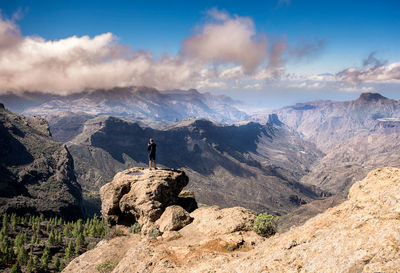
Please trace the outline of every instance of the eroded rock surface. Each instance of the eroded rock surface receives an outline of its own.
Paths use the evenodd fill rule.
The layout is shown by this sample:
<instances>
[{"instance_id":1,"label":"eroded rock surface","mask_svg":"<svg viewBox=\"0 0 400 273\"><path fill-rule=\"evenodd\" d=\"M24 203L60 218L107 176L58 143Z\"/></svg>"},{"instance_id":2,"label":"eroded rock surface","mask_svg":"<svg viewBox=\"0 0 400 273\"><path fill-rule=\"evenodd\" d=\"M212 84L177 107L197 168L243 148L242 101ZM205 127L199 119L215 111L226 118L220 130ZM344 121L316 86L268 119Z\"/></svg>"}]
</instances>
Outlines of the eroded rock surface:
<instances>
[{"instance_id":1,"label":"eroded rock surface","mask_svg":"<svg viewBox=\"0 0 400 273\"><path fill-rule=\"evenodd\" d=\"M369 173L366 178L352 186L347 201L316 216L308 221L302 226L293 228L287 232L264 240L247 229L251 213L241 208L221 209L215 207L201 208L190 214L194 221L179 231L154 239L128 234L125 240L131 246L124 250L124 254L112 256L119 261L118 265L112 272L226 272L377 272L398 272L400 265L400 169L392 168L381 168ZM85 253L71 262L64 272L96 272L95 267L105 261L102 253L107 252L109 256L115 244L112 240L107 242L103 241L101 246ZM230 223L237 222L236 227Z\"/></svg>"},{"instance_id":2,"label":"eroded rock surface","mask_svg":"<svg viewBox=\"0 0 400 273\"><path fill-rule=\"evenodd\" d=\"M193 221L193 219L186 210L179 206L175 205L174 206L170 206L166 208L164 212L159 219L155 223L158 227L160 232L172 231L176 231L182 228Z\"/></svg>"},{"instance_id":3,"label":"eroded rock surface","mask_svg":"<svg viewBox=\"0 0 400 273\"><path fill-rule=\"evenodd\" d=\"M143 168L132 168L121 172L116 175L111 183L104 185L100 190L100 194L102 202L102 214L106 221L111 225L120 224L129 226L136 222L142 226L142 230L145 234L150 232L154 228L154 224L161 216L166 208L169 206L177 204L179 194L188 183L189 180L183 171L165 169L151 170Z\"/></svg>"}]
</instances>

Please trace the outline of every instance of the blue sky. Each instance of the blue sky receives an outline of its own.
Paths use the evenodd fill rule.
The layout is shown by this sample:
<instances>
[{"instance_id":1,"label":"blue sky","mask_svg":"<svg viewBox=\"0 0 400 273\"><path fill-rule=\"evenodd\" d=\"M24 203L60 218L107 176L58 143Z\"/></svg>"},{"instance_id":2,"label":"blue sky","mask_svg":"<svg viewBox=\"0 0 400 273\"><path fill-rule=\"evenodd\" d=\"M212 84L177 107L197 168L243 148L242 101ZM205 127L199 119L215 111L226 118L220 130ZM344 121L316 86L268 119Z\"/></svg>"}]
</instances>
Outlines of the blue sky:
<instances>
[{"instance_id":1,"label":"blue sky","mask_svg":"<svg viewBox=\"0 0 400 273\"><path fill-rule=\"evenodd\" d=\"M190 52L190 68L194 59L203 58L198 71L193 71L193 75L202 74L204 69L217 68L219 72L236 67L246 70L244 74L220 80L220 75L194 81L192 77L181 84L183 89L193 87L205 91L230 95L266 107L273 107L289 103L295 100L304 100L324 98L335 99L344 99L356 97L363 91L377 91L397 99L400 99L397 68L397 64L400 60L400 1L302 1L298 0L244 1L44 1L37 0L25 1L15 1L0 1L4 21L9 21L19 29L21 39L28 37L39 37L47 42L67 39L73 36L81 37L87 35L90 39L106 33L112 33L114 38L112 43L129 47L132 52L144 51L152 54L152 65L160 65L159 59L164 55L181 58L168 61L181 64L183 58L187 61L187 55L181 56L183 51ZM257 46L264 46L265 55L261 53L254 57L265 58L256 64L246 67L247 60L233 54L246 55L246 47L243 52L235 51L228 57L218 57L218 52L213 52L206 56L193 49L195 43L205 43L205 29L223 25L229 22L243 24L253 33L250 39ZM317 84L308 78L325 72L334 75L355 66L357 74L356 79L352 69L341 75L340 81L336 78L319 79ZM281 61L271 70L272 45L279 40L282 44ZM375 59L382 61L382 68L372 71L363 66L363 62L372 52ZM158 88L179 87L180 81L164 84L168 79L164 77L154 84ZM269 79L266 75L257 77L264 68L274 75L279 66L279 75ZM44 91L63 92L56 86L42 87ZM123 78L116 85L134 82ZM391 64L395 64L395 70L386 71ZM219 15L210 15L210 10L216 11ZM227 15L224 20L218 19L221 14ZM268 103L260 103L260 98L268 100ZM19 89L24 88L22 83L17 82ZM288 94L284 99L279 96L283 93ZM248 99L248 93L253 94L252 99ZM246 17L252 22L247 25ZM38 84L36 89L41 89L42 85ZM266 39L265 45L259 40ZM197 82L192 86L187 82ZM135 79L140 76L132 74ZM80 88L80 85L69 89ZM378 73L386 73L383 77ZM249 38L243 32L244 38ZM181 66L179 71L185 71ZM190 41L184 45L184 41Z\"/></svg>"}]
</instances>

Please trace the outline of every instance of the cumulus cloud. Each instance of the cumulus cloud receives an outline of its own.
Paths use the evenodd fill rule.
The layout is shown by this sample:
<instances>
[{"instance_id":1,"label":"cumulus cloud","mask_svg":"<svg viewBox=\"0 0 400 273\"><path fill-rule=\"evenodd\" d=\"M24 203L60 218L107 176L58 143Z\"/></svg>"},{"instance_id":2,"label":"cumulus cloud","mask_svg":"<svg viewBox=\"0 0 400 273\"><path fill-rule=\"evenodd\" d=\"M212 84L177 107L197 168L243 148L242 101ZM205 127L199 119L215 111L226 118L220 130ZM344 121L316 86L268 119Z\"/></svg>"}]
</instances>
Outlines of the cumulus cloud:
<instances>
[{"instance_id":1,"label":"cumulus cloud","mask_svg":"<svg viewBox=\"0 0 400 273\"><path fill-rule=\"evenodd\" d=\"M188 57L198 59L206 63L210 62L221 63L233 63L242 66L246 74L250 74L254 72L259 65L263 63L267 55L267 41L265 35L257 35L255 30L254 23L250 18L237 16L231 17L226 13L213 9L208 14L218 22L207 23L202 27L200 32L190 37L183 41L182 54Z\"/></svg>"},{"instance_id":2,"label":"cumulus cloud","mask_svg":"<svg viewBox=\"0 0 400 273\"><path fill-rule=\"evenodd\" d=\"M133 51L128 48L118 44L117 38L110 33L101 34L91 38L87 36L77 37L76 36L54 41L48 41L40 37L21 37L18 27L12 21L0 20L0 43L1 47L0 62L0 84L2 91L13 91L36 90L47 92L69 93L95 88L112 88L116 86L146 85L165 89L185 86L193 80L201 77L199 72L203 65L193 60L180 58L179 56L165 56L160 59L155 59L150 52L142 51Z\"/></svg>"},{"instance_id":3,"label":"cumulus cloud","mask_svg":"<svg viewBox=\"0 0 400 273\"><path fill-rule=\"evenodd\" d=\"M4 51L13 47L17 45L22 39L20 31L18 27L15 23L14 20L9 20L5 18L0 14L0 50L4 52ZM13 17L15 20L18 16Z\"/></svg>"},{"instance_id":4,"label":"cumulus cloud","mask_svg":"<svg viewBox=\"0 0 400 273\"><path fill-rule=\"evenodd\" d=\"M354 85L358 85L365 82L400 82L400 62L397 62L389 64L386 60L380 60L375 57L376 52L372 52L363 62L363 66L361 68L353 67L348 68L336 74L337 80Z\"/></svg>"},{"instance_id":5,"label":"cumulus cloud","mask_svg":"<svg viewBox=\"0 0 400 273\"><path fill-rule=\"evenodd\" d=\"M268 41L266 35L257 33L253 20L215 9L207 11L208 16L205 23L197 27L197 31L182 42L182 48L176 56L165 55L160 58L155 58L151 52L142 50L135 51L119 43L118 38L111 33L105 33L93 37L85 36L80 37L74 36L58 40L49 40L36 36L22 36L19 28L14 19L0 18L0 92L40 91L64 94L90 89L136 86L150 86L160 89L185 88L224 88L241 86L245 89L259 89L265 80L278 79L284 74L286 61L291 58L300 58L318 50L321 46L307 46L297 49L290 48L285 40Z\"/></svg>"}]
</instances>

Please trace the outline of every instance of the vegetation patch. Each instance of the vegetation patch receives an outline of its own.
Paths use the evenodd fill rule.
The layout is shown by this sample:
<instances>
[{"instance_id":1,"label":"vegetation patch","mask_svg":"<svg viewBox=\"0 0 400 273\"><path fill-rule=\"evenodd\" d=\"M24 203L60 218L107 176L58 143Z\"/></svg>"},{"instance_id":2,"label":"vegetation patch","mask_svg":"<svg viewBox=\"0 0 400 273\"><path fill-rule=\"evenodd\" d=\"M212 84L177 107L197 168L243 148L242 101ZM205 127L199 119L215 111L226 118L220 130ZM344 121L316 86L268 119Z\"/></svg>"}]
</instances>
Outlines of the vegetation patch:
<instances>
[{"instance_id":1,"label":"vegetation patch","mask_svg":"<svg viewBox=\"0 0 400 273\"><path fill-rule=\"evenodd\" d=\"M256 233L264 237L269 237L273 235L277 232L277 228L279 220L279 218L269 214L265 213L261 213L255 219L253 228Z\"/></svg>"},{"instance_id":2,"label":"vegetation patch","mask_svg":"<svg viewBox=\"0 0 400 273\"><path fill-rule=\"evenodd\" d=\"M139 223L137 222L133 224L129 229L129 231L130 233L139 234L141 233L141 227Z\"/></svg>"},{"instance_id":3,"label":"vegetation patch","mask_svg":"<svg viewBox=\"0 0 400 273\"><path fill-rule=\"evenodd\" d=\"M97 266L96 269L101 273L108 273L110 272L118 265L119 261L120 260L116 260L114 261L106 261L103 263Z\"/></svg>"},{"instance_id":4,"label":"vegetation patch","mask_svg":"<svg viewBox=\"0 0 400 273\"><path fill-rule=\"evenodd\" d=\"M0 271L23 272L60 272L75 257L92 248L107 234L109 230L104 221L95 216L84 220L80 219L74 222L67 222L60 218L46 218L42 215L38 216L32 216L20 217L15 214L3 214L2 219L0 233Z\"/></svg>"}]
</instances>

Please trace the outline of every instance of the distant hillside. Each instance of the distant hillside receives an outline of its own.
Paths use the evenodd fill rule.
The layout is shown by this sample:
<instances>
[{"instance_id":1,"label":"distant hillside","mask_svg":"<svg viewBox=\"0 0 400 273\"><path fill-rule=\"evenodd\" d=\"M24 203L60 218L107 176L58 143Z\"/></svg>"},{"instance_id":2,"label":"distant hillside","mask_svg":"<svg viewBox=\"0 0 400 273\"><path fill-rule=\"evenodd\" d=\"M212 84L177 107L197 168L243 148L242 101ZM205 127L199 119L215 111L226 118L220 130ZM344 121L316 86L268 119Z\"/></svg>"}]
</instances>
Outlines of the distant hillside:
<instances>
[{"instance_id":1,"label":"distant hillside","mask_svg":"<svg viewBox=\"0 0 400 273\"><path fill-rule=\"evenodd\" d=\"M333 193L346 193L352 184L363 177L374 168L384 166L400 166L400 147L399 143L400 123L400 101L386 98L377 93L362 93L358 99L344 102L318 101L293 105L275 111L280 119L286 124L298 132L307 140L315 143L317 147L327 154L315 163L308 174L302 178L302 182L316 185ZM253 117L260 122L268 119L268 114Z\"/></svg>"},{"instance_id":2,"label":"distant hillside","mask_svg":"<svg viewBox=\"0 0 400 273\"><path fill-rule=\"evenodd\" d=\"M307 103L300 103L295 105L282 108L274 111L282 122L291 127L303 135L305 139L315 143L321 149L326 152L336 149L336 145L342 143L363 132L372 130L381 119L390 118L400 118L400 101L389 99L377 93L362 93L358 99L350 101L339 102L329 101L315 101ZM268 119L267 115L255 119L262 121Z\"/></svg>"},{"instance_id":3,"label":"distant hillside","mask_svg":"<svg viewBox=\"0 0 400 273\"><path fill-rule=\"evenodd\" d=\"M85 190L96 193L101 186L110 181L115 173L132 166L146 166L148 162L146 146L149 138L153 137L157 144L157 159L158 163L171 168L183 168L191 178L191 189L195 190L197 200L206 204L216 204L223 207L239 205L259 211L267 211L277 214L283 214L302 204L320 198L323 193L316 188L297 183L308 172L311 164L322 155L314 146L304 141L280 123L268 123L264 125L250 122L239 125L223 125L201 119L189 120L176 123L165 129L155 129L114 117L98 117L85 122L81 133L67 143L69 149L75 160L75 167L78 179Z\"/></svg>"},{"instance_id":4,"label":"distant hillside","mask_svg":"<svg viewBox=\"0 0 400 273\"><path fill-rule=\"evenodd\" d=\"M26 117L15 114L7 110L0 103L0 212L2 213L35 214L41 213L48 217L60 216L66 219L76 219L83 216L82 198L80 185L77 183L73 167L73 160L67 148L62 144L51 138L47 122L43 119L38 117Z\"/></svg>"},{"instance_id":5,"label":"distant hillside","mask_svg":"<svg viewBox=\"0 0 400 273\"><path fill-rule=\"evenodd\" d=\"M233 122L245 120L249 117L234 106L241 103L225 96L217 96L206 93L201 93L193 89L187 90L179 90L159 91L153 88L145 87L132 87L128 88L116 88L108 90L93 90L64 96L30 92L26 92L19 96L10 94L6 95L1 95L0 99L7 103L9 108L28 115L39 115L44 116L61 112L71 112L75 113L82 112L92 115L109 115L123 117L129 117L137 119L151 119L157 121L177 121L189 118L199 117L222 122Z\"/></svg>"}]
</instances>

